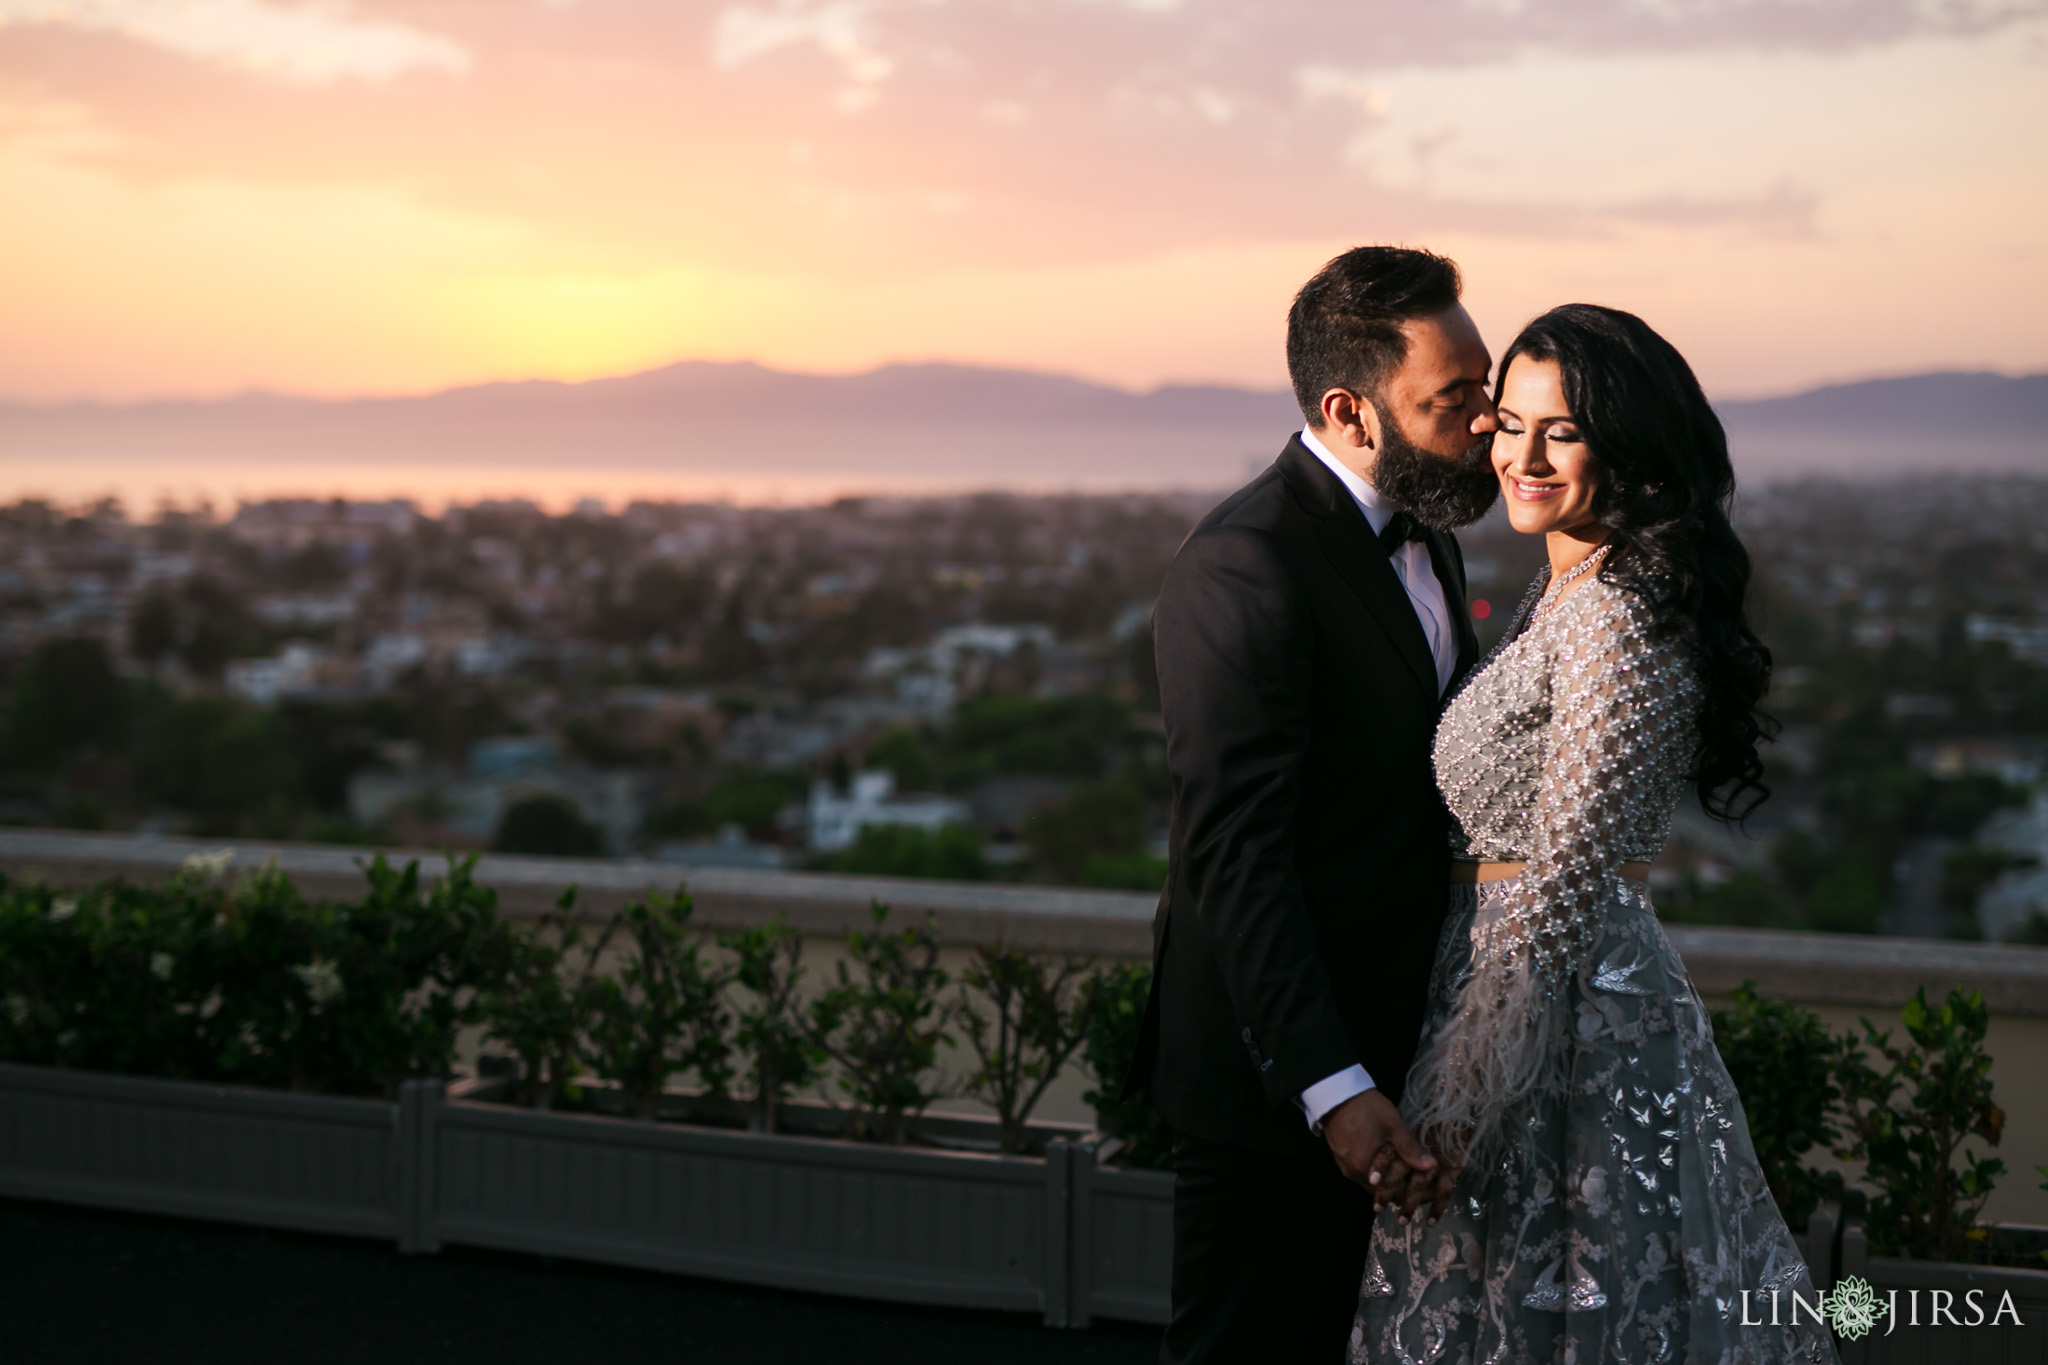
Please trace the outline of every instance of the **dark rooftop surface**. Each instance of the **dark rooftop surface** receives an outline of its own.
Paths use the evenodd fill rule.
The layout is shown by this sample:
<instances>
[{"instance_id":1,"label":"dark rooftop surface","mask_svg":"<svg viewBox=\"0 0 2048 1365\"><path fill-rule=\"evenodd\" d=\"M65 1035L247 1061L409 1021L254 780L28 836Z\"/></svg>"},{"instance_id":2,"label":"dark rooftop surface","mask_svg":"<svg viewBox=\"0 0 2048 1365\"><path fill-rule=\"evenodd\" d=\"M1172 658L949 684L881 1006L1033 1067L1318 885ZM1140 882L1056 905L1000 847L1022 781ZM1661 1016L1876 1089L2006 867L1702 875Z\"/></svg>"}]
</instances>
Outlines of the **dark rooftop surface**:
<instances>
[{"instance_id":1,"label":"dark rooftop surface","mask_svg":"<svg viewBox=\"0 0 2048 1365\"><path fill-rule=\"evenodd\" d=\"M402 1257L387 1244L0 1200L0 1358L12 1365L146 1362L150 1365L324 1365L332 1361L385 1365L604 1361L609 1365L807 1365L873 1362L996 1365L1062 1362L1136 1365L1156 1359L1157 1330L1108 1324L1085 1331L1051 1331L1031 1317L920 1308L795 1294L527 1256L452 1250L434 1256Z\"/></svg>"}]
</instances>

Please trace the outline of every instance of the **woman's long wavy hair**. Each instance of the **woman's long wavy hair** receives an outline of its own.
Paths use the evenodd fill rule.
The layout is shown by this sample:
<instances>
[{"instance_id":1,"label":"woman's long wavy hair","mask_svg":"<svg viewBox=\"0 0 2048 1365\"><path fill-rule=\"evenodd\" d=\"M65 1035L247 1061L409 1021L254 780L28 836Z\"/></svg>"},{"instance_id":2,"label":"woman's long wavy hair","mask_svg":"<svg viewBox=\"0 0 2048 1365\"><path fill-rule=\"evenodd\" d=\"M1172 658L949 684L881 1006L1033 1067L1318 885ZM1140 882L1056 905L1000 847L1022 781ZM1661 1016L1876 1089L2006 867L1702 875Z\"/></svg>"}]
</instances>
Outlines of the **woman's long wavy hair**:
<instances>
[{"instance_id":1,"label":"woman's long wavy hair","mask_svg":"<svg viewBox=\"0 0 2048 1365\"><path fill-rule=\"evenodd\" d=\"M1599 572L1603 579L1629 589L1650 605L1660 633L1690 641L1704 690L1695 781L1700 804L1716 818L1733 823L1747 817L1769 794L1758 744L1775 736L1779 725L1757 707L1770 682L1771 654L1748 623L1745 603L1752 563L1729 520L1735 485L1725 432L1689 366L1674 347L1635 315L1598 305L1572 304L1555 308L1528 324L1510 345L1500 365L1501 382L1516 357L1554 361L1560 368L1565 399L1598 473L1593 515L1609 532L1614 548Z\"/></svg>"}]
</instances>

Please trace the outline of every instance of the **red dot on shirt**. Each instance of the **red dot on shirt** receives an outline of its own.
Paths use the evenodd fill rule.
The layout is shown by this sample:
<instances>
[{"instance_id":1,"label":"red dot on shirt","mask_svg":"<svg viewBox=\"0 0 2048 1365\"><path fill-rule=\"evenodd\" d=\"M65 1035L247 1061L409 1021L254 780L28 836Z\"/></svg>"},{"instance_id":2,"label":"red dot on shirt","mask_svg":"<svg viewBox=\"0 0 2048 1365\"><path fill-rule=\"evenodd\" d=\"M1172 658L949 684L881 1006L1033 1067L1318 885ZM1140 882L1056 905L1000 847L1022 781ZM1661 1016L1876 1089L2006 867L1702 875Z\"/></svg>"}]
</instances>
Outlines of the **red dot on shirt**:
<instances>
[{"instance_id":1,"label":"red dot on shirt","mask_svg":"<svg viewBox=\"0 0 2048 1365\"><path fill-rule=\"evenodd\" d=\"M1471 614L1474 619L1481 620L1487 619L1490 615L1491 611L1490 603L1484 599L1477 599L1472 602L1471 609Z\"/></svg>"}]
</instances>

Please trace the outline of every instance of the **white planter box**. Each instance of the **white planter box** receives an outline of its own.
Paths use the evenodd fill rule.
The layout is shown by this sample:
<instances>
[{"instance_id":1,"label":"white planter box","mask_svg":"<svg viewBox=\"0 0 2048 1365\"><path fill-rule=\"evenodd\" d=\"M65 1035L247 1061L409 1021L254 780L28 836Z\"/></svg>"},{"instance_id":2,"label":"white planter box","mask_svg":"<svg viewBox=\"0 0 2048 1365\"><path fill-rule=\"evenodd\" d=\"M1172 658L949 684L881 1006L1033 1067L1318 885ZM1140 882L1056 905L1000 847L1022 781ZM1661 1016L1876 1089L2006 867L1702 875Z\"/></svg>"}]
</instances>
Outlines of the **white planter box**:
<instances>
[{"instance_id":1,"label":"white planter box","mask_svg":"<svg viewBox=\"0 0 2048 1365\"><path fill-rule=\"evenodd\" d=\"M928 1304L1038 1312L1053 1326L1068 1322L1068 1142L1055 1138L1042 1158L909 1148L882 1148L824 1138L731 1132L581 1114L541 1113L463 1098L460 1093L425 1105L421 1131L431 1176L424 1187L423 1245L454 1244L536 1252L802 1290Z\"/></svg>"},{"instance_id":2,"label":"white planter box","mask_svg":"<svg viewBox=\"0 0 2048 1365\"><path fill-rule=\"evenodd\" d=\"M770 1135L575 1113L541 1113L484 1101L502 1082L408 1082L397 1102L342 1099L0 1064L0 1195L282 1228L392 1239L405 1252L431 1252L446 1244L523 1251L794 1289L922 1304L1036 1312L1051 1326L1084 1326L1094 1318L1165 1322L1171 1269L1172 1176L1096 1166L1095 1147L1079 1129L1041 1125L1042 1156L996 1155L990 1122L933 1116L919 1126L930 1145L890 1149L827 1137L838 1118L822 1105L788 1105L784 1118L799 1135ZM731 1121L737 1108L675 1095L663 1113Z\"/></svg>"},{"instance_id":3,"label":"white planter box","mask_svg":"<svg viewBox=\"0 0 2048 1365\"><path fill-rule=\"evenodd\" d=\"M1174 1176L1167 1172L1121 1169L1097 1164L1095 1145L1086 1142L1073 1150L1073 1326L1086 1326L1095 1317L1163 1325L1170 1320Z\"/></svg>"},{"instance_id":4,"label":"white planter box","mask_svg":"<svg viewBox=\"0 0 2048 1365\"><path fill-rule=\"evenodd\" d=\"M0 1064L0 1192L8 1196L284 1228L404 1240L410 1185L402 1153L400 1104L302 1095Z\"/></svg>"},{"instance_id":5,"label":"white planter box","mask_svg":"<svg viewBox=\"0 0 2048 1365\"><path fill-rule=\"evenodd\" d=\"M1874 1286L1881 1301L1890 1301L1896 1292L1896 1320L1888 1333L1885 1321L1859 1341L1840 1340L1842 1365L2039 1365L2048 1359L2048 1270L1994 1267L1871 1256L1861 1220L1851 1219L1843 1230L1840 1276L1859 1276ZM1938 1294L1959 1324L1969 1323L1971 1291L1982 1308L1982 1325L1970 1326L1934 1322ZM1993 1323L2007 1294L2020 1325L2013 1325L2011 1314Z\"/></svg>"},{"instance_id":6,"label":"white planter box","mask_svg":"<svg viewBox=\"0 0 2048 1365\"><path fill-rule=\"evenodd\" d=\"M1836 1200L1822 1200L1810 1216L1805 1231L1792 1233L1792 1237L1806 1263L1815 1288L1824 1291L1831 1287L1836 1270L1842 1221L1841 1203Z\"/></svg>"},{"instance_id":7,"label":"white planter box","mask_svg":"<svg viewBox=\"0 0 2048 1365\"><path fill-rule=\"evenodd\" d=\"M426 1252L447 1244L530 1252L795 1289L914 1303L1040 1313L1050 1325L1082 1327L1099 1318L1163 1324L1170 1313L1173 1176L1098 1165L1095 1142L1076 1128L1041 1127L1043 1155L1008 1157L990 1151L992 1125L974 1119L928 1118L921 1129L932 1146L887 1149L831 1138L839 1117L821 1105L788 1105L783 1119L795 1136L579 1114L540 1113L484 1101L502 1082L408 1082L397 1102L320 1097L0 1064L0 1195L292 1229L392 1239L402 1250ZM1890 1335L1843 1343L1843 1365L2037 1365L2048 1360L2048 1272L1871 1258L1860 1222L1839 1229L1837 1209L1825 1205L1798 1239L1819 1288L1851 1273L1900 1296L1901 1323ZM1961 1319L1973 1288L1991 1315L2009 1292L2022 1325L1963 1327L1932 1323L1936 1291ZM737 1107L675 1094L664 1101L664 1117L730 1123ZM1913 1291L1919 1291L1923 1326L1907 1322Z\"/></svg>"}]
</instances>

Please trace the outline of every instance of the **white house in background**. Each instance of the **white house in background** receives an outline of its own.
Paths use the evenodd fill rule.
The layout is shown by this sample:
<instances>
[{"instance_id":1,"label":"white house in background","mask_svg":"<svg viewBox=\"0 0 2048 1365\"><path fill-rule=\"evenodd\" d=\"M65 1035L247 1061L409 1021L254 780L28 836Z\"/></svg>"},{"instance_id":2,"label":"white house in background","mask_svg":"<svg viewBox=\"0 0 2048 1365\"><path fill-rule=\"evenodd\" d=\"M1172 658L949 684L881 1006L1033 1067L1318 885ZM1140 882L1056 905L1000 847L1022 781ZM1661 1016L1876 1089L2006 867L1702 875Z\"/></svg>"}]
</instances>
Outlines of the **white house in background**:
<instances>
[{"instance_id":1,"label":"white house in background","mask_svg":"<svg viewBox=\"0 0 2048 1365\"><path fill-rule=\"evenodd\" d=\"M900 824L932 831L947 825L965 822L971 813L964 802L938 797L895 798L893 775L886 771L863 771L853 778L850 791L842 796L829 781L819 780L812 787L807 810L810 848L824 852L843 850L855 843L863 827Z\"/></svg>"},{"instance_id":2,"label":"white house in background","mask_svg":"<svg viewBox=\"0 0 2048 1365\"><path fill-rule=\"evenodd\" d=\"M2015 657L2038 664L2048 664L2048 624L2035 620L2002 619L1974 613L1966 619L1967 636L1972 643L2005 642Z\"/></svg>"},{"instance_id":3,"label":"white house in background","mask_svg":"<svg viewBox=\"0 0 2048 1365\"><path fill-rule=\"evenodd\" d=\"M502 631L487 636L466 638L457 641L454 650L454 661L459 672L467 676L494 676L508 672L533 653L531 644L521 637Z\"/></svg>"},{"instance_id":4,"label":"white house in background","mask_svg":"<svg viewBox=\"0 0 2048 1365\"><path fill-rule=\"evenodd\" d=\"M942 720L949 716L958 693L964 665L970 666L977 660L1012 658L1027 645L1043 655L1056 648L1057 639L1050 627L1042 624L993 625L974 623L950 628L939 633L928 646L908 648L878 648L870 651L863 665L862 676L872 682L893 681L898 700L913 708L922 718Z\"/></svg>"},{"instance_id":5,"label":"white house in background","mask_svg":"<svg viewBox=\"0 0 2048 1365\"><path fill-rule=\"evenodd\" d=\"M344 592L329 594L272 595L258 599L254 606L255 615L269 624L283 626L324 626L345 623L353 618L358 603L354 594Z\"/></svg>"},{"instance_id":6,"label":"white house in background","mask_svg":"<svg viewBox=\"0 0 2048 1365\"><path fill-rule=\"evenodd\" d=\"M1132 602L1121 611L1111 626L1109 634L1113 643L1122 644L1142 632L1149 632L1151 628L1154 603L1150 600Z\"/></svg>"},{"instance_id":7,"label":"white house in background","mask_svg":"<svg viewBox=\"0 0 2048 1365\"><path fill-rule=\"evenodd\" d=\"M324 650L303 642L291 642L272 658L233 661L226 666L224 681L229 691L251 702L266 705L314 687L319 668L325 657Z\"/></svg>"},{"instance_id":8,"label":"white house in background","mask_svg":"<svg viewBox=\"0 0 2048 1365\"><path fill-rule=\"evenodd\" d=\"M420 635L408 633L388 633L376 636L362 655L361 671L364 683L371 688L380 690L386 688L408 669L425 661L428 656L427 641Z\"/></svg>"},{"instance_id":9,"label":"white house in background","mask_svg":"<svg viewBox=\"0 0 2048 1365\"><path fill-rule=\"evenodd\" d=\"M136 552L131 565L131 582L137 585L154 581L177 581L190 577L196 569L196 559L190 554L143 549Z\"/></svg>"}]
</instances>

